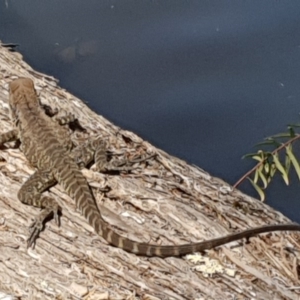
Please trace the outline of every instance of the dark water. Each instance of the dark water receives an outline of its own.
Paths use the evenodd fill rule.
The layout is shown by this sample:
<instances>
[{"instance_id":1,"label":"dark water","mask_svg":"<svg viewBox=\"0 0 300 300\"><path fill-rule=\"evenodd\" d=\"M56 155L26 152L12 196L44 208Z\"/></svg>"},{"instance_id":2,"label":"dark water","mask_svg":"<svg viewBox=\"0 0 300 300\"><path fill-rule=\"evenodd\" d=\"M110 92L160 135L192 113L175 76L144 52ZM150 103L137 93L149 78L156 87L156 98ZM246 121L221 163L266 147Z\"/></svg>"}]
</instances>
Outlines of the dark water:
<instances>
[{"instance_id":1,"label":"dark water","mask_svg":"<svg viewBox=\"0 0 300 300\"><path fill-rule=\"evenodd\" d=\"M253 152L253 146L265 137L285 130L288 123L299 122L300 98L300 1L254 1L201 1L197 0L101 1L36 1L0 1L0 39L4 42L20 43L19 49L27 61L35 68L59 78L61 85L88 102L93 109L123 128L134 131L157 146L200 167L232 184L253 165L249 162L240 159L246 153ZM300 222L299 181L293 176L291 186L287 187L279 180L275 180L267 192L267 202L294 220ZM241 189L249 193L249 187L242 185Z\"/></svg>"}]
</instances>

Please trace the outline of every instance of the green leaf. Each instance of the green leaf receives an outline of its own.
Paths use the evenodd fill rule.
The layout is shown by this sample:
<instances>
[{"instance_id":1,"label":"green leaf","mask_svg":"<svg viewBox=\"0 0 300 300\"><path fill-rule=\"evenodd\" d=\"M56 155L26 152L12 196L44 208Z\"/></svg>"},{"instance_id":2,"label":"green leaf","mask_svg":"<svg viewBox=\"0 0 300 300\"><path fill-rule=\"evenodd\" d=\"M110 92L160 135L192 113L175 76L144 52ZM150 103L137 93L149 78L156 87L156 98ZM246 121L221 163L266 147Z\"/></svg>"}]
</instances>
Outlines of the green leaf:
<instances>
[{"instance_id":1,"label":"green leaf","mask_svg":"<svg viewBox=\"0 0 300 300\"><path fill-rule=\"evenodd\" d=\"M247 178L251 183L252 185L258 193L262 202L263 201L265 200L265 195L262 189L255 183L250 179L252 178L247 177Z\"/></svg>"},{"instance_id":2,"label":"green leaf","mask_svg":"<svg viewBox=\"0 0 300 300\"><path fill-rule=\"evenodd\" d=\"M275 141L271 135L270 137L266 137L264 140L268 141L272 141L275 142Z\"/></svg>"},{"instance_id":3,"label":"green leaf","mask_svg":"<svg viewBox=\"0 0 300 300\"><path fill-rule=\"evenodd\" d=\"M265 158L261 156L257 155L253 156L252 155L252 159L256 160L260 162L262 162Z\"/></svg>"},{"instance_id":4,"label":"green leaf","mask_svg":"<svg viewBox=\"0 0 300 300\"><path fill-rule=\"evenodd\" d=\"M293 127L300 127L300 124L298 123L294 123L296 124L288 124L288 126Z\"/></svg>"},{"instance_id":5,"label":"green leaf","mask_svg":"<svg viewBox=\"0 0 300 300\"><path fill-rule=\"evenodd\" d=\"M292 144L288 144L288 146L286 148L285 163L285 168L288 174L290 169L291 164L291 160L289 154L288 156L288 152L292 152Z\"/></svg>"},{"instance_id":6,"label":"green leaf","mask_svg":"<svg viewBox=\"0 0 300 300\"><path fill-rule=\"evenodd\" d=\"M277 152L276 154L273 155L273 159L276 167L280 172L282 176L284 181L285 181L286 185L289 185L289 181L288 176L286 171L280 162L278 156Z\"/></svg>"},{"instance_id":7,"label":"green leaf","mask_svg":"<svg viewBox=\"0 0 300 300\"><path fill-rule=\"evenodd\" d=\"M291 133L283 132L285 133L280 133L272 136L272 138L287 138L291 137L290 134Z\"/></svg>"},{"instance_id":8,"label":"green leaf","mask_svg":"<svg viewBox=\"0 0 300 300\"><path fill-rule=\"evenodd\" d=\"M291 147L286 147L286 152L294 167L296 172L299 179L300 181L300 167L298 162L292 151Z\"/></svg>"},{"instance_id":9,"label":"green leaf","mask_svg":"<svg viewBox=\"0 0 300 300\"><path fill-rule=\"evenodd\" d=\"M264 170L265 174L270 174L271 168L269 160L268 162L267 160L264 164Z\"/></svg>"},{"instance_id":10,"label":"green leaf","mask_svg":"<svg viewBox=\"0 0 300 300\"><path fill-rule=\"evenodd\" d=\"M271 183L270 182L272 177L271 174L271 165L269 161L266 161L264 165L264 169L263 170L265 178L266 176L267 184Z\"/></svg>"},{"instance_id":11,"label":"green leaf","mask_svg":"<svg viewBox=\"0 0 300 300\"><path fill-rule=\"evenodd\" d=\"M263 170L259 170L258 168L258 173L260 178L263 183L263 188L265 189L267 186L268 185L267 180L265 176L262 171Z\"/></svg>"},{"instance_id":12,"label":"green leaf","mask_svg":"<svg viewBox=\"0 0 300 300\"><path fill-rule=\"evenodd\" d=\"M271 164L270 176L273 177L274 177L275 173L276 173L277 169L274 163Z\"/></svg>"},{"instance_id":13,"label":"green leaf","mask_svg":"<svg viewBox=\"0 0 300 300\"><path fill-rule=\"evenodd\" d=\"M254 156L258 154L256 153L251 153L247 154L243 156L242 155L242 159L248 158L252 158Z\"/></svg>"},{"instance_id":14,"label":"green leaf","mask_svg":"<svg viewBox=\"0 0 300 300\"><path fill-rule=\"evenodd\" d=\"M253 182L254 180L254 183L257 183L259 178L259 173L257 169L255 171Z\"/></svg>"},{"instance_id":15,"label":"green leaf","mask_svg":"<svg viewBox=\"0 0 300 300\"><path fill-rule=\"evenodd\" d=\"M274 140L272 139L268 139L264 141L254 145L256 146L254 147L269 145L277 145L277 142Z\"/></svg>"},{"instance_id":16,"label":"green leaf","mask_svg":"<svg viewBox=\"0 0 300 300\"><path fill-rule=\"evenodd\" d=\"M274 147L278 148L279 147L283 144L274 139L273 142ZM267 140L269 139L268 137Z\"/></svg>"},{"instance_id":17,"label":"green leaf","mask_svg":"<svg viewBox=\"0 0 300 300\"><path fill-rule=\"evenodd\" d=\"M295 136L295 131L293 127L292 126L288 126L289 131L291 139L292 138L296 137Z\"/></svg>"},{"instance_id":18,"label":"green leaf","mask_svg":"<svg viewBox=\"0 0 300 300\"><path fill-rule=\"evenodd\" d=\"M289 156L287 155L286 154L285 161L285 169L288 174L289 172L291 164L291 161Z\"/></svg>"},{"instance_id":19,"label":"green leaf","mask_svg":"<svg viewBox=\"0 0 300 300\"><path fill-rule=\"evenodd\" d=\"M254 178L254 183L258 183L259 177L260 179L260 174L258 173L261 173L264 167L264 166L262 163L257 169L256 167Z\"/></svg>"}]
</instances>

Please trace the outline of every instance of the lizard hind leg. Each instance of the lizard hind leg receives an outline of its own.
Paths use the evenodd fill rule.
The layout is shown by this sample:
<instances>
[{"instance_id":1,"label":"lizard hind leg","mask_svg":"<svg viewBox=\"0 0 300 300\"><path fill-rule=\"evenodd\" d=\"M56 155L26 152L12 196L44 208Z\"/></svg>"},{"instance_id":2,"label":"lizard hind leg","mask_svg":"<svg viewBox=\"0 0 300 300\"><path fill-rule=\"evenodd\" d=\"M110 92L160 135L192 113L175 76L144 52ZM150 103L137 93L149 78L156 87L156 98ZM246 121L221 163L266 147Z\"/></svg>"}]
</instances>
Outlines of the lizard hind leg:
<instances>
[{"instance_id":1,"label":"lizard hind leg","mask_svg":"<svg viewBox=\"0 0 300 300\"><path fill-rule=\"evenodd\" d=\"M55 179L51 172L43 170L44 171L38 170L25 182L21 188L18 193L18 197L21 202L25 204L41 208L43 209L40 214L36 216L34 222L30 226L30 232L29 237L27 241L27 247L35 246L35 241L44 227L44 222L49 216L53 215L56 222L59 226L59 218L58 213L60 208L57 202L53 199L47 196L43 196L42 193L44 191L48 188L56 183Z\"/></svg>"}]
</instances>

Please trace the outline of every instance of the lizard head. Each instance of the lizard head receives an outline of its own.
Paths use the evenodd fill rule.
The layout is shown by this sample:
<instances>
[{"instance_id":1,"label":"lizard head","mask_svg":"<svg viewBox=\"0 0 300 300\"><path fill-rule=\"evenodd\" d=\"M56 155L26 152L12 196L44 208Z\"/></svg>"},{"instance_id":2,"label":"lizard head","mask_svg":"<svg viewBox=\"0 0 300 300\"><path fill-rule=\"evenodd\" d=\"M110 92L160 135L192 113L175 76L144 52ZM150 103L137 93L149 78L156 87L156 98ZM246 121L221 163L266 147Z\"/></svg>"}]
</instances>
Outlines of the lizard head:
<instances>
[{"instance_id":1,"label":"lizard head","mask_svg":"<svg viewBox=\"0 0 300 300\"><path fill-rule=\"evenodd\" d=\"M20 78L15 80L14 80L9 83L9 104L13 120L19 120L18 112L20 112L22 107L31 108L29 107L36 106L40 103L35 90L33 81L29 78Z\"/></svg>"}]
</instances>

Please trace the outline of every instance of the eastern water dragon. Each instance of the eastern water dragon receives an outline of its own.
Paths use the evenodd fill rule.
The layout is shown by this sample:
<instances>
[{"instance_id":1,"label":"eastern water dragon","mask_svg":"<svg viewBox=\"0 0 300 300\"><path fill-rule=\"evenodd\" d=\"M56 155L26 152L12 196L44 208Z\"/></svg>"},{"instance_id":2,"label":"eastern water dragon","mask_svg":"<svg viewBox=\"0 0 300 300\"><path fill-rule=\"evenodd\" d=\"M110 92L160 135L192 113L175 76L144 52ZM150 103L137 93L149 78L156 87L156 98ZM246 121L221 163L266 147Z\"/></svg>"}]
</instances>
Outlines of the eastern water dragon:
<instances>
[{"instance_id":1,"label":"eastern water dragon","mask_svg":"<svg viewBox=\"0 0 300 300\"><path fill-rule=\"evenodd\" d=\"M109 244L139 255L164 257L175 256L180 256L198 251L204 251L230 242L262 233L274 231L300 231L300 224L284 224L270 225L249 229L226 236L196 243L181 245L155 245L136 242L121 236L112 230L107 222L103 219L97 206L92 192L80 169L92 161L96 162L99 170L105 169L107 165L105 143L100 139L87 143L86 147L73 149L73 144L68 133L61 125L58 119L52 118L47 114L38 97L32 80L28 78L19 78L9 83L9 104L14 125L14 129L0 136L0 145L13 140L19 140L21 144L21 149L28 160L37 170L24 184L18 193L18 198L22 203L44 209L37 217L31 227L31 232L27 242L28 246L32 246L42 229L45 218L52 214L58 224L58 213L60 208L55 200L41 193L58 182L72 199L76 200L76 206L98 234L104 238Z\"/></svg>"}]
</instances>

